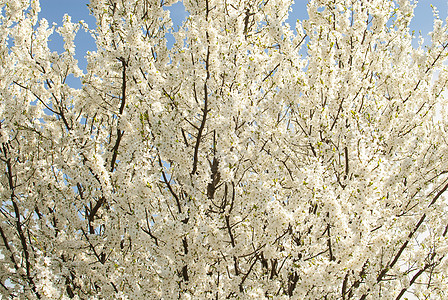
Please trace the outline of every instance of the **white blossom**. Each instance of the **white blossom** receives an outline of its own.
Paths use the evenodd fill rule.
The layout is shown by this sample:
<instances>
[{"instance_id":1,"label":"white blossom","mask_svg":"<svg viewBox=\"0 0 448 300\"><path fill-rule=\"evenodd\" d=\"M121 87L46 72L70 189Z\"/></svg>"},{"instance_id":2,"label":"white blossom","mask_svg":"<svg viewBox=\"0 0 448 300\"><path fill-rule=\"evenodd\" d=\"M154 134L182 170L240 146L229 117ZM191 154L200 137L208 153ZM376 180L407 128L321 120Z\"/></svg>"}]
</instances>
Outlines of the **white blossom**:
<instances>
[{"instance_id":1,"label":"white blossom","mask_svg":"<svg viewBox=\"0 0 448 300\"><path fill-rule=\"evenodd\" d=\"M408 0L310 1L307 7L309 19L297 21L294 31L286 22L292 2L276 0L253 2L204 0L183 2L189 17L175 33L176 43L169 49L166 38L173 28L167 7L175 1L136 0L128 1L90 0L89 8L97 23L94 29L65 15L61 27L39 17L40 6L37 0L0 1L0 63L0 165L0 196L2 200L0 219L0 294L6 299L262 299L402 299L410 293L432 299L446 299L448 242L446 190L448 145L446 140L447 24L436 16L429 46L413 48L409 27L415 5ZM87 70L80 70L75 56L75 36L80 26L91 33L97 48L87 53ZM52 52L47 45L55 30L64 40L64 53ZM66 82L70 75L81 78L82 88L76 89Z\"/></svg>"}]
</instances>

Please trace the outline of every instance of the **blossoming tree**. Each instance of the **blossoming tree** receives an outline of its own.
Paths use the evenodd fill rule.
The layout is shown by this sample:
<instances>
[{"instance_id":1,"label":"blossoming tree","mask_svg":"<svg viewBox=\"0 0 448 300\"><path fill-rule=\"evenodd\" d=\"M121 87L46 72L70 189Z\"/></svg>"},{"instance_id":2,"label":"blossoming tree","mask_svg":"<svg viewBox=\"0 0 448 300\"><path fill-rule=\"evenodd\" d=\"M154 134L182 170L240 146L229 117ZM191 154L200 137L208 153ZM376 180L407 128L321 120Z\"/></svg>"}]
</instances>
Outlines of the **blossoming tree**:
<instances>
[{"instance_id":1,"label":"blossoming tree","mask_svg":"<svg viewBox=\"0 0 448 300\"><path fill-rule=\"evenodd\" d=\"M291 2L280 0L188 0L183 3L190 17L175 34L176 43L169 49L165 38L172 25L167 7L174 1L144 0L92 0L89 7L96 20L96 29L73 23L68 15L59 28L38 17L39 0L1 0L0 33L0 166L0 262L0 290L4 299L263 299L403 299L413 294L420 299L447 299L448 284L448 215L444 194L448 187L448 148L444 93L448 79L446 62L448 43L447 26L436 16L429 46L412 47L413 35L408 28L415 6L408 1L360 0L312 0L308 5L309 19L299 22L294 30L285 23ZM87 70L80 70L75 59L74 37L80 27L90 31L98 49L87 54ZM64 53L52 52L47 45L51 34L60 34L64 40ZM70 76L81 79L83 88L77 89L67 83Z\"/></svg>"}]
</instances>

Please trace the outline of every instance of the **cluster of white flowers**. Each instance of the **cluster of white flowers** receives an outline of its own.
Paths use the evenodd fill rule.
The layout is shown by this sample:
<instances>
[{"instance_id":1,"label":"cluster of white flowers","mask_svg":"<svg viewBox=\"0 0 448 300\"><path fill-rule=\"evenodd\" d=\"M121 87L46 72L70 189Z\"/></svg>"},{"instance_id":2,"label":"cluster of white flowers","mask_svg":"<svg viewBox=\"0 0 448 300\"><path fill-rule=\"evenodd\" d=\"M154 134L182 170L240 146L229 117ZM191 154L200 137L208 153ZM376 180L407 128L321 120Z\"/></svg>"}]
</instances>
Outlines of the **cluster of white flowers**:
<instances>
[{"instance_id":1,"label":"cluster of white flowers","mask_svg":"<svg viewBox=\"0 0 448 300\"><path fill-rule=\"evenodd\" d=\"M412 293L434 299L447 299L448 209L444 194L448 188L448 151L446 110L436 113L435 108L447 106L444 94L448 80L448 26L436 18L429 47L414 49L408 26L416 6L409 1L359 0L311 0L308 5L309 20L297 21L295 32L285 23L292 1L221 1L215 0L183 1L189 17L175 34L176 44L168 49L166 38L173 24L165 7L176 1L144 0L120 1L91 0L89 7L98 24L90 30L98 49L87 54L88 67L84 74L76 64L74 39L79 26L66 15L60 28L39 17L39 0L0 1L0 164L3 171L0 175L0 294L6 299L262 299L400 299ZM64 54L49 51L48 42L55 30L64 38ZM65 80L72 75L82 78L82 89L71 88Z\"/></svg>"}]
</instances>

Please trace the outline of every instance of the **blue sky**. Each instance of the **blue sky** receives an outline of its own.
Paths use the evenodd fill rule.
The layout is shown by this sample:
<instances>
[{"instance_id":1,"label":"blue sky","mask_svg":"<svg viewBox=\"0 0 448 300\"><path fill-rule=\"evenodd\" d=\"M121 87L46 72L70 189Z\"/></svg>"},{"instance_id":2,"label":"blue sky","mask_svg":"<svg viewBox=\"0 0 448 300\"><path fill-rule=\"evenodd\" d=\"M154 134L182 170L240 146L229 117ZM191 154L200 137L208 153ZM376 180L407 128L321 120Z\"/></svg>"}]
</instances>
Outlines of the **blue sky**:
<instances>
[{"instance_id":1,"label":"blue sky","mask_svg":"<svg viewBox=\"0 0 448 300\"><path fill-rule=\"evenodd\" d=\"M90 15L87 6L89 0L40 0L42 10L39 17L48 19L50 25L54 22L60 25L64 14L68 14L72 16L72 21L76 22L80 20L84 20L93 28L96 20ZM447 18L448 0L420 0L415 11L415 16L411 24L411 29L418 33L420 30L425 38L428 32L432 31L432 25L433 15L431 5L432 4L438 8L440 17L443 21ZM84 57L87 50L94 50L94 46L93 39L86 33L82 30L80 30L75 41L76 47L76 56L79 61L81 68L85 69L86 63ZM294 28L295 19L302 19L307 18L306 6L307 0L296 0L291 14L288 20ZM184 10L182 4L176 3L170 10L174 25L180 25L187 15ZM63 43L61 38L57 34L53 34L50 46L53 50L61 51Z\"/></svg>"}]
</instances>

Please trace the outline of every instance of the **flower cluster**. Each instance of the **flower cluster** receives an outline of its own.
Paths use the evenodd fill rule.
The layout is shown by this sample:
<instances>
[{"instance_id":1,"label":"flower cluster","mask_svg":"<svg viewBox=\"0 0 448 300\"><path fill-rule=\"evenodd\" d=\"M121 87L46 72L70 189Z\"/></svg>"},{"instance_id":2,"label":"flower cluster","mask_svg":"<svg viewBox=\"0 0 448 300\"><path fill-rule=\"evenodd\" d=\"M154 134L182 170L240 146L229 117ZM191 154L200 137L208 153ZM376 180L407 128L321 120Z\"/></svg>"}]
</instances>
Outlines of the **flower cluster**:
<instances>
[{"instance_id":1,"label":"flower cluster","mask_svg":"<svg viewBox=\"0 0 448 300\"><path fill-rule=\"evenodd\" d=\"M415 5L409 1L359 0L311 0L308 5L309 20L298 21L294 30L285 23L292 1L221 1L215 0L183 1L189 17L175 33L176 43L168 48L166 36L172 32L172 23L166 7L175 1L143 0L118 1L92 0L88 8L97 21L95 29L88 29L96 41L96 50L87 54L88 67L83 73L74 57L76 32L80 28L66 15L60 28L39 17L39 0L0 1L0 168L0 294L6 299L261 299L399 299L412 295L434 299L447 298L448 209L444 194L448 188L448 152L445 90L447 84L448 26L436 17L429 46L414 48L409 27ZM64 41L64 53L58 54L47 47L52 34L60 34ZM82 88L73 88L66 82L70 75L81 78Z\"/></svg>"}]
</instances>

